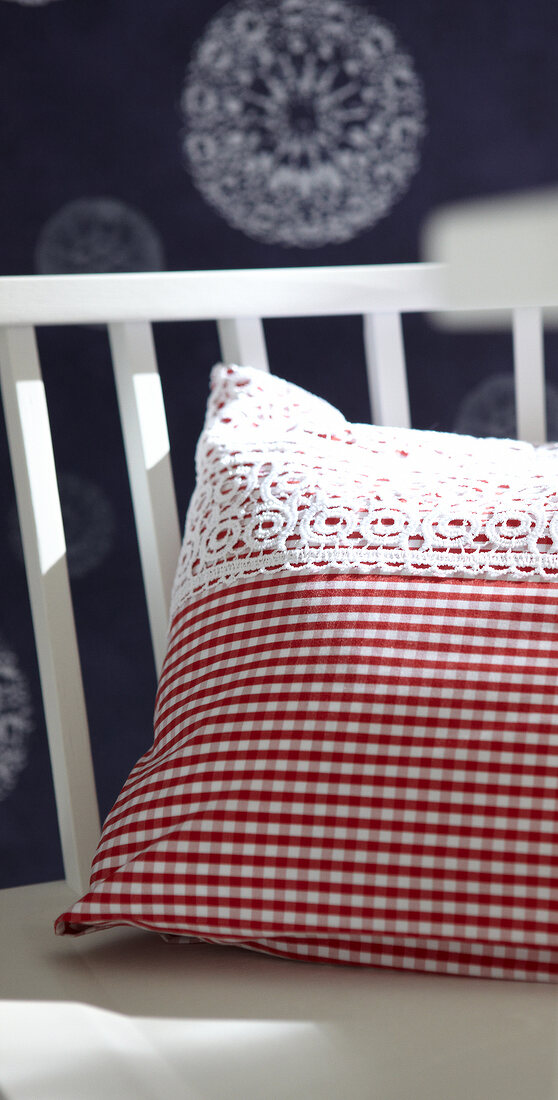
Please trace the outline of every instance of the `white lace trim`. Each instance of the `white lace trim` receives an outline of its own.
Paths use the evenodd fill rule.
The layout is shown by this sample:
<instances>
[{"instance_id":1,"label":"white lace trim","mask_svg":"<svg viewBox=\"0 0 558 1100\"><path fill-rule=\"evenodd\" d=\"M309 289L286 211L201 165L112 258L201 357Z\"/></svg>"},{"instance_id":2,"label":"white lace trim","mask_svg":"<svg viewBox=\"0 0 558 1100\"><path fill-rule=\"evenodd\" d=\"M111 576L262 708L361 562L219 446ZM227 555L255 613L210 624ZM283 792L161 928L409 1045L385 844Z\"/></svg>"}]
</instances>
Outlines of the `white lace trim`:
<instances>
[{"instance_id":1,"label":"white lace trim","mask_svg":"<svg viewBox=\"0 0 558 1100\"><path fill-rule=\"evenodd\" d=\"M558 580L558 447L413 430L349 424L335 408L290 383L252 368L216 366L212 373L212 389L206 421L196 452L197 484L189 506L184 540L173 592L171 616L194 594L202 593L217 583L229 584L275 570L366 572L499 577L509 579Z\"/></svg>"}]
</instances>

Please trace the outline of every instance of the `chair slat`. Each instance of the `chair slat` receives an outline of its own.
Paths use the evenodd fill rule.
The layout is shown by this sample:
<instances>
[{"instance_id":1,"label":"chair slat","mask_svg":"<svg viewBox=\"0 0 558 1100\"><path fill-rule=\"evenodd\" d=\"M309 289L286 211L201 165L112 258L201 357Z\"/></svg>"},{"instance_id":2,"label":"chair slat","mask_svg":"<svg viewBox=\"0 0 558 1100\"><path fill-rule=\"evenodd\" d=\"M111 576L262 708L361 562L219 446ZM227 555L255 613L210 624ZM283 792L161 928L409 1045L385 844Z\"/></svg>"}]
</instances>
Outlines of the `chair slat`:
<instances>
[{"instance_id":1,"label":"chair slat","mask_svg":"<svg viewBox=\"0 0 558 1100\"><path fill-rule=\"evenodd\" d=\"M546 442L547 435L546 416L543 329L542 310L534 307L515 309L513 313L513 335L517 438L534 443Z\"/></svg>"},{"instance_id":2,"label":"chair slat","mask_svg":"<svg viewBox=\"0 0 558 1100\"><path fill-rule=\"evenodd\" d=\"M399 312L364 314L364 344L372 418L374 423L384 425L409 427L411 422L401 318Z\"/></svg>"},{"instance_id":3,"label":"chair slat","mask_svg":"<svg viewBox=\"0 0 558 1100\"><path fill-rule=\"evenodd\" d=\"M262 321L258 318L220 319L217 323L222 358L225 363L234 363L240 366L252 366L269 372L269 366L264 331Z\"/></svg>"},{"instance_id":4,"label":"chair slat","mask_svg":"<svg viewBox=\"0 0 558 1100\"><path fill-rule=\"evenodd\" d=\"M36 643L66 879L80 893L87 888L91 859L98 841L100 826L81 673L66 559L66 550L46 400L34 330L26 326L19 329L4 329L0 335L1 383L8 439L12 463Z\"/></svg>"},{"instance_id":5,"label":"chair slat","mask_svg":"<svg viewBox=\"0 0 558 1100\"><path fill-rule=\"evenodd\" d=\"M170 458L168 430L151 326L147 321L109 325L109 333L120 413L137 531L156 669L159 674L166 649L169 607L173 581L180 548L180 530Z\"/></svg>"}]
</instances>

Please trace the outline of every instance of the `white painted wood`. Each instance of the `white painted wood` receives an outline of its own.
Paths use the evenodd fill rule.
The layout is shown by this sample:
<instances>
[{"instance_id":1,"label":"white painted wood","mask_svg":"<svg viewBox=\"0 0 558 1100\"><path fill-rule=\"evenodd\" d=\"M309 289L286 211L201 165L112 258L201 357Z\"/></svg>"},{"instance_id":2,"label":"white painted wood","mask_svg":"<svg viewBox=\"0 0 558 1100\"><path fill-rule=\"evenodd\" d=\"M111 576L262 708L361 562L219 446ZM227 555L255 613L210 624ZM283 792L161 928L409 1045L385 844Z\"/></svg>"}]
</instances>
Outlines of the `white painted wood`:
<instances>
[{"instance_id":1,"label":"white painted wood","mask_svg":"<svg viewBox=\"0 0 558 1100\"><path fill-rule=\"evenodd\" d=\"M411 422L401 319L399 312L368 314L364 315L364 340L366 364L373 423L384 425L410 427Z\"/></svg>"},{"instance_id":2,"label":"white painted wood","mask_svg":"<svg viewBox=\"0 0 558 1100\"><path fill-rule=\"evenodd\" d=\"M0 908L0 993L11 1000L0 1007L8 1034L0 1034L0 1090L24 1096L79 1092L83 1067L106 1057L116 1067L106 1095L120 1094L124 1073L132 1068L146 1096L156 1096L162 1073L174 1073L177 1097L191 1091L208 1098L228 1096L255 1100L268 1093L271 1079L276 1100L313 1093L318 1065L320 1094L327 1100L375 1095L407 1100L462 1100L474 1096L503 1100L547 1100L558 1095L556 1064L557 992L551 985L443 977L355 967L322 967L201 943L177 949L138 929L120 928L70 940L53 937L52 922L84 888L81 853L96 830L88 826L91 768L83 768L86 738L58 498L56 494L47 414L33 334L28 328L5 334L2 381L49 726L70 887L45 883L3 892ZM158 527L161 546L149 551L146 576L157 577L155 604L167 603L171 564L178 552L177 529L167 500L159 527L157 470L164 470L162 496L168 491L169 477L166 430L148 320L333 314L388 315L368 323L371 353L392 366L379 372L381 417L389 407L403 408L398 384L402 355L394 313L444 308L438 269L394 268L264 272L0 279L0 318L22 324L109 320L130 463L139 472L135 496L140 523ZM537 358L538 322L526 315L516 323L518 358L542 374L542 357ZM126 1015L99 1022L97 1013L79 1009L79 1060L70 1058L64 1037L72 1025L76 1001ZM153 1090L141 1066L158 1058ZM520 374L527 388L531 375L521 367ZM131 1027L139 1040L130 1047Z\"/></svg>"},{"instance_id":3,"label":"white painted wood","mask_svg":"<svg viewBox=\"0 0 558 1100\"><path fill-rule=\"evenodd\" d=\"M513 332L514 368L517 430L517 438L535 443L545 442L547 437L546 418L544 355L542 313L539 308L524 308L513 310Z\"/></svg>"},{"instance_id":4,"label":"white painted wood","mask_svg":"<svg viewBox=\"0 0 558 1100\"><path fill-rule=\"evenodd\" d=\"M441 314L438 320L443 327L497 329L509 325L509 318L501 311L519 307L549 307L548 321L555 327L558 322L556 272L556 257L558 250L558 188L554 186L518 193L457 202L433 211L424 228L422 241L424 258L444 265L448 311Z\"/></svg>"},{"instance_id":5,"label":"white painted wood","mask_svg":"<svg viewBox=\"0 0 558 1100\"><path fill-rule=\"evenodd\" d=\"M106 323L125 320L171 320L340 315L358 315L378 311L426 311L445 308L443 272L438 265L404 264L398 265L292 268L233 271L170 272L71 276L20 276L0 278L0 324Z\"/></svg>"},{"instance_id":6,"label":"white painted wood","mask_svg":"<svg viewBox=\"0 0 558 1100\"><path fill-rule=\"evenodd\" d=\"M47 408L34 331L30 327L2 330L0 346L2 394L14 477L37 650L65 872L68 883L81 893L88 883L91 860L98 840L100 828L83 689L66 560L66 551Z\"/></svg>"},{"instance_id":7,"label":"white painted wood","mask_svg":"<svg viewBox=\"0 0 558 1100\"><path fill-rule=\"evenodd\" d=\"M241 366L251 366L262 370L269 371L269 367L265 337L262 321L258 318L250 318L232 319L228 318L217 322L222 361L226 363L231 363Z\"/></svg>"},{"instance_id":8,"label":"white painted wood","mask_svg":"<svg viewBox=\"0 0 558 1100\"><path fill-rule=\"evenodd\" d=\"M168 430L151 326L147 321L109 325L109 333L134 511L156 669L160 673L166 647L169 609L172 585L180 548L180 530L170 458Z\"/></svg>"}]
</instances>

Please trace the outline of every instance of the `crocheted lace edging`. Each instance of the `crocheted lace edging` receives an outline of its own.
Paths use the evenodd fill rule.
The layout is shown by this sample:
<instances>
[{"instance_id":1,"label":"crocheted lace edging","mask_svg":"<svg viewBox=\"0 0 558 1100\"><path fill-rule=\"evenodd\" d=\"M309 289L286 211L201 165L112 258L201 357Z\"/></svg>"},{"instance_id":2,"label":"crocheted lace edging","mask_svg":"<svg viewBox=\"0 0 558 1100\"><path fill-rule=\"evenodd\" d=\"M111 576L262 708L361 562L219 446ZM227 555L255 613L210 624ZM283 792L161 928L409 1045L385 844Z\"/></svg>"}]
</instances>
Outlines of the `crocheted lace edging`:
<instances>
[{"instance_id":1,"label":"crocheted lace edging","mask_svg":"<svg viewBox=\"0 0 558 1100\"><path fill-rule=\"evenodd\" d=\"M538 580L558 580L558 468L558 449L502 440L486 440L440 433L350 424L332 406L275 377L247 368L214 368L208 416L196 453L197 485L190 502L183 545L172 598L172 617L187 599L220 584L230 584L282 569L303 572L368 572Z\"/></svg>"}]
</instances>

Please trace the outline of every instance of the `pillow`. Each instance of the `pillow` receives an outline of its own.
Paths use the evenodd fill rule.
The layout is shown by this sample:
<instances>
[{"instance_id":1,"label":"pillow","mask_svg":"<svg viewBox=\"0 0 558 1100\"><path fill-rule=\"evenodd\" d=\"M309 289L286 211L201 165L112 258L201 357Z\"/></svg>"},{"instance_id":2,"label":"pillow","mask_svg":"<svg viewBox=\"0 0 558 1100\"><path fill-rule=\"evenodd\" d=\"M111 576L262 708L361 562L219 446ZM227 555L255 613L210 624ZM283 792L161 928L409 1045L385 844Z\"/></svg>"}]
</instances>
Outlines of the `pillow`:
<instances>
[{"instance_id":1,"label":"pillow","mask_svg":"<svg viewBox=\"0 0 558 1100\"><path fill-rule=\"evenodd\" d=\"M197 476L173 592L167 655L158 686L153 747L135 765L104 825L87 894L57 919L56 932L75 934L127 923L173 938L233 944L290 958L481 976L550 980L558 975L557 865L558 781L558 450L523 443L351 424L327 403L276 377L248 368L216 366L206 422L197 450Z\"/></svg>"}]
</instances>

